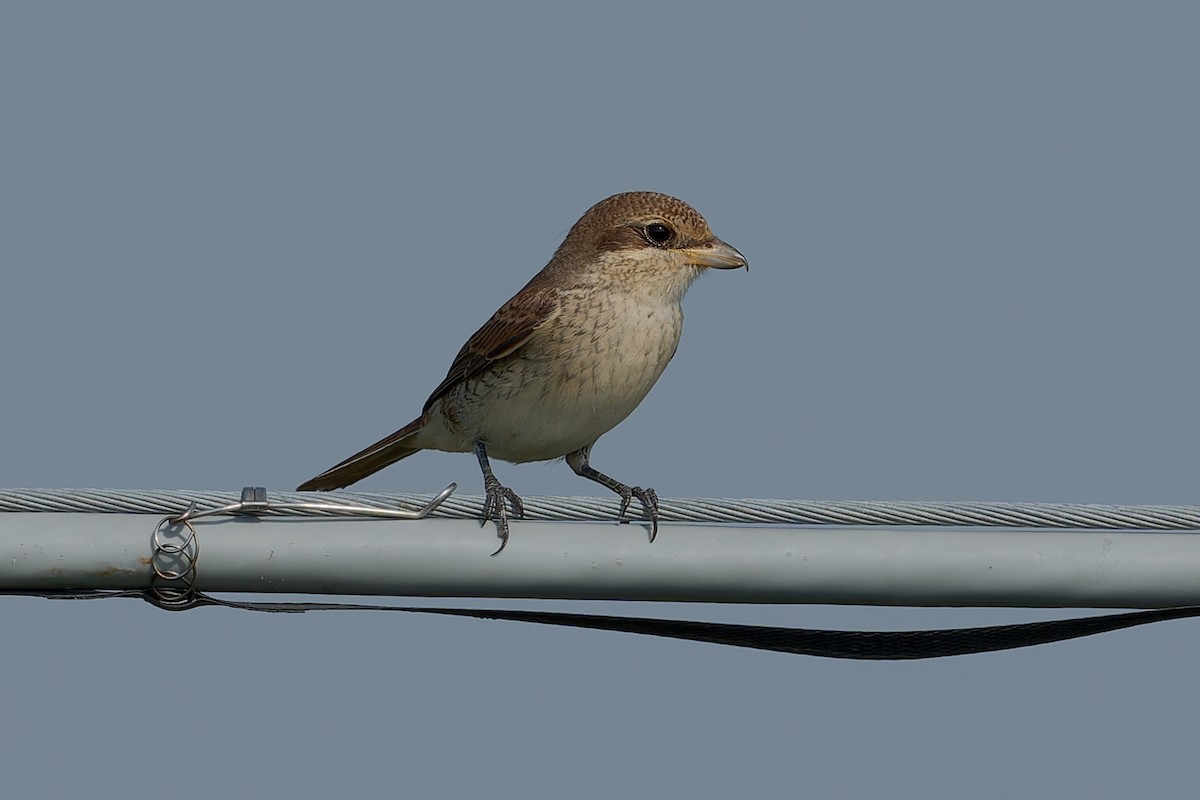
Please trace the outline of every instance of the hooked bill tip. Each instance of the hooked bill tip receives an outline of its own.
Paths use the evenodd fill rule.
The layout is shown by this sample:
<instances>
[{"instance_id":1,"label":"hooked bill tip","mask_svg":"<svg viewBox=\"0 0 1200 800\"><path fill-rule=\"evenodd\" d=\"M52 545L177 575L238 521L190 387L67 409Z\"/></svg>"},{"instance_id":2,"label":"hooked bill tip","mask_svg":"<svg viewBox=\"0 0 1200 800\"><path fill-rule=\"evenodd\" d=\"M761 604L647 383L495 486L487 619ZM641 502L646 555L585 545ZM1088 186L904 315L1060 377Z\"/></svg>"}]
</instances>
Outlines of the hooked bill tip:
<instances>
[{"instance_id":1,"label":"hooked bill tip","mask_svg":"<svg viewBox=\"0 0 1200 800\"><path fill-rule=\"evenodd\" d=\"M734 269L744 267L748 270L748 261L737 249L719 240L715 240L711 243L683 250L689 261L693 265L706 268L727 269Z\"/></svg>"}]
</instances>

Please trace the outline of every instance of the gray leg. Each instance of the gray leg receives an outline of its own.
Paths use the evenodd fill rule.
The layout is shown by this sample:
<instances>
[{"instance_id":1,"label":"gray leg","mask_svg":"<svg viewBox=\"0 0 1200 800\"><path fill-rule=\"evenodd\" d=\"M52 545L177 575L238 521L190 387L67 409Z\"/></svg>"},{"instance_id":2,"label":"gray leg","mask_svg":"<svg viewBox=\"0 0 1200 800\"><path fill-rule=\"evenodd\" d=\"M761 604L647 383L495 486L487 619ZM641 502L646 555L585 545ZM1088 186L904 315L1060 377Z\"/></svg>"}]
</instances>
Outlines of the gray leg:
<instances>
[{"instance_id":1,"label":"gray leg","mask_svg":"<svg viewBox=\"0 0 1200 800\"><path fill-rule=\"evenodd\" d=\"M658 531L659 512L657 495L652 488L630 487L589 466L590 445L565 456L567 463L577 475L599 483L618 494L621 498L620 517L625 515L633 497L637 497L642 505L645 516L652 524L649 540L653 543Z\"/></svg>"},{"instance_id":2,"label":"gray leg","mask_svg":"<svg viewBox=\"0 0 1200 800\"><path fill-rule=\"evenodd\" d=\"M503 486L494 475L488 459L484 442L476 442L474 449L483 474L485 492L484 523L494 518L497 524L497 534L502 541L500 546L492 555L498 555L507 545L509 537L509 527L506 501L511 504L513 516L523 517L524 513L523 504L519 496L510 489Z\"/></svg>"}]
</instances>

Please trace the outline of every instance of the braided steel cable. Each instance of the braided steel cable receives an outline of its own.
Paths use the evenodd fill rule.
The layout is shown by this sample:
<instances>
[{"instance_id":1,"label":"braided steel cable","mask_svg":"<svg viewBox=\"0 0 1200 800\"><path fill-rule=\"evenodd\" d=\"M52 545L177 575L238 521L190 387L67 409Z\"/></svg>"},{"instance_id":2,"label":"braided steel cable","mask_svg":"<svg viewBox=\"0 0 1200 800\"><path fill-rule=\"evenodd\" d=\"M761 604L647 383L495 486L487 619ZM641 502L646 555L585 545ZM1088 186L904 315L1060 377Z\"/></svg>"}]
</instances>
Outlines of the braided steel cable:
<instances>
[{"instance_id":1,"label":"braided steel cable","mask_svg":"<svg viewBox=\"0 0 1200 800\"><path fill-rule=\"evenodd\" d=\"M664 498L660 510L662 520L706 524L763 525L813 525L979 527L1115 530L1200 530L1200 506L1160 505L1143 506L1039 503L818 501L729 498ZM0 512L105 513L177 515L194 504L199 511L239 502L240 491L69 489L0 489ZM565 521L614 521L619 503L616 498L525 496L525 519ZM429 503L430 495L337 492L333 494L271 492L268 500L282 505L321 502L340 502L383 509L418 510ZM483 496L451 495L429 514L430 518L479 519L483 505ZM294 509L278 511L267 507L263 513L336 517L337 511Z\"/></svg>"}]
</instances>

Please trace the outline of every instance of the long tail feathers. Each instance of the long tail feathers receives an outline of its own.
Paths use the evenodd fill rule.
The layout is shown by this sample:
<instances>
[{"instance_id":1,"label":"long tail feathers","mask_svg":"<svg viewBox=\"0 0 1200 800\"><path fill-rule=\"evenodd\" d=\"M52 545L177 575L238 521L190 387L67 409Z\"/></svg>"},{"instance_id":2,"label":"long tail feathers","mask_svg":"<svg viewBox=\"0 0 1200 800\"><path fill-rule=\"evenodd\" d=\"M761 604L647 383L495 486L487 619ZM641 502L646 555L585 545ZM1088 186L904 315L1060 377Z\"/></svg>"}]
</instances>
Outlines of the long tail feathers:
<instances>
[{"instance_id":1,"label":"long tail feathers","mask_svg":"<svg viewBox=\"0 0 1200 800\"><path fill-rule=\"evenodd\" d=\"M423 419L419 418L398 431L368 447L299 486L296 491L328 491L348 486L384 468L397 461L417 452L424 448L405 443L422 428Z\"/></svg>"}]
</instances>

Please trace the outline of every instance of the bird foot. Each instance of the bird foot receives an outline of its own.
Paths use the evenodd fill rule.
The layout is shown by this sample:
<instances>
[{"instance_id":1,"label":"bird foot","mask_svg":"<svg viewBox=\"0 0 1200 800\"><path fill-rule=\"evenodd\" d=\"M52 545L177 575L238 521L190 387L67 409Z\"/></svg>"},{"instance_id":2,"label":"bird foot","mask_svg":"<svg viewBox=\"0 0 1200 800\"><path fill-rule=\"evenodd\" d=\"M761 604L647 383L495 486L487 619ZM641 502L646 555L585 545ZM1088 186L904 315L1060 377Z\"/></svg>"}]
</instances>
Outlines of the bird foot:
<instances>
[{"instance_id":1,"label":"bird foot","mask_svg":"<svg viewBox=\"0 0 1200 800\"><path fill-rule=\"evenodd\" d=\"M637 497L642 504L644 515L651 523L652 527L649 536L649 541L653 543L658 532L659 512L657 495L653 488L630 487L622 485L618 492L622 499L619 516L625 517L633 497Z\"/></svg>"},{"instance_id":2,"label":"bird foot","mask_svg":"<svg viewBox=\"0 0 1200 800\"><path fill-rule=\"evenodd\" d=\"M509 529L507 505L511 505L513 517L524 517L523 503L520 497L512 490L502 485L494 475L487 475L484 482L485 490L485 502L483 510L483 524L490 520L495 519L497 526L497 535L502 540L499 547L491 556L498 555L507 545L509 538Z\"/></svg>"}]
</instances>

